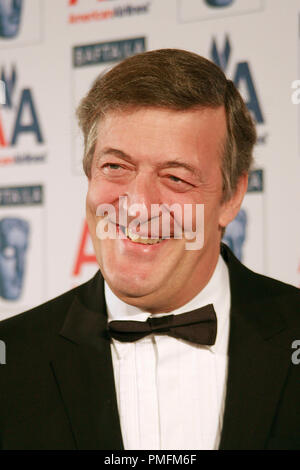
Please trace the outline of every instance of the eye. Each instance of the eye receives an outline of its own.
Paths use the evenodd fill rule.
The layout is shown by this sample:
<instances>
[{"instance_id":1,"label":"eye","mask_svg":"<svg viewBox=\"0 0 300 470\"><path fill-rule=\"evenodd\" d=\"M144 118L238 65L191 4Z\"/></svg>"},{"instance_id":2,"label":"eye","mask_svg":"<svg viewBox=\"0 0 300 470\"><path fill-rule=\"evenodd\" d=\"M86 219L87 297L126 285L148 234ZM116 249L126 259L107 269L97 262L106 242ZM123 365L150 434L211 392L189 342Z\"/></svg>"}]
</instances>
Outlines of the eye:
<instances>
[{"instance_id":1,"label":"eye","mask_svg":"<svg viewBox=\"0 0 300 470\"><path fill-rule=\"evenodd\" d=\"M173 175L166 175L166 177L168 184L172 185L172 187L188 188L194 185L181 178L177 176Z\"/></svg>"},{"instance_id":2,"label":"eye","mask_svg":"<svg viewBox=\"0 0 300 470\"><path fill-rule=\"evenodd\" d=\"M180 177L173 174L164 174L166 175L162 175L164 179L165 185L169 187L171 190L179 192L185 192L193 188L194 186L193 184L181 178Z\"/></svg>"},{"instance_id":3,"label":"eye","mask_svg":"<svg viewBox=\"0 0 300 470\"><path fill-rule=\"evenodd\" d=\"M173 175L169 175L169 178L176 183L180 183L180 182L184 183L185 182L181 179Z\"/></svg>"},{"instance_id":4,"label":"eye","mask_svg":"<svg viewBox=\"0 0 300 470\"><path fill-rule=\"evenodd\" d=\"M107 163L101 168L104 168L105 170L105 168L113 170L117 170L122 167L118 164L112 163Z\"/></svg>"},{"instance_id":5,"label":"eye","mask_svg":"<svg viewBox=\"0 0 300 470\"><path fill-rule=\"evenodd\" d=\"M104 175L108 176L109 177L118 177L123 175L126 170L124 167L117 163L105 163L101 168Z\"/></svg>"}]
</instances>

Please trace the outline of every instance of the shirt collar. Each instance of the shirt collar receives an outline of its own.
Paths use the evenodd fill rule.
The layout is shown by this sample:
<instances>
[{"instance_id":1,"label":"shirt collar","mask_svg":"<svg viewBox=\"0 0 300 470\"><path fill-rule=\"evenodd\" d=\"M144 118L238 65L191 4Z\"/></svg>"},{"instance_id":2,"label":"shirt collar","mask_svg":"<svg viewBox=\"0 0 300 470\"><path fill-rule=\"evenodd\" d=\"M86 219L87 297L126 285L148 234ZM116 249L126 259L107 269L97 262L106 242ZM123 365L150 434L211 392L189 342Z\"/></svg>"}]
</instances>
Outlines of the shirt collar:
<instances>
[{"instance_id":1,"label":"shirt collar","mask_svg":"<svg viewBox=\"0 0 300 470\"><path fill-rule=\"evenodd\" d=\"M164 315L177 314L183 313L197 309L208 304L213 304L216 314L218 323L217 334L215 345L209 348L213 351L218 350L226 345L222 345L222 332L229 318L230 304L230 286L228 269L226 264L221 255L219 255L218 261L215 269L207 285L192 299L187 303L179 308L166 313L155 314L156 317ZM108 321L117 320L125 320L146 321L148 317L153 315L134 306L128 304L123 301L114 294L105 281L105 295L108 317Z\"/></svg>"}]
</instances>

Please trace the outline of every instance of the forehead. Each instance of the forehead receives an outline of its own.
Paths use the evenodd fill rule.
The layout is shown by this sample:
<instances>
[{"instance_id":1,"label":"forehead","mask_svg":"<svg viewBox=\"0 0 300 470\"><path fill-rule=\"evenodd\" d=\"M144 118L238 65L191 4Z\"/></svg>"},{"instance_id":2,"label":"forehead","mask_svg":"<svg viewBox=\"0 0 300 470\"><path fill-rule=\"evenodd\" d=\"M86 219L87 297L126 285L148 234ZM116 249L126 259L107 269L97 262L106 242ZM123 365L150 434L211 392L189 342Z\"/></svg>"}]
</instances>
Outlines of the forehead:
<instances>
[{"instance_id":1,"label":"forehead","mask_svg":"<svg viewBox=\"0 0 300 470\"><path fill-rule=\"evenodd\" d=\"M186 111L177 111L161 108L143 108L131 110L109 112L99 124L95 149L96 153L107 147L119 149L137 158L157 159L173 157L184 157L188 159L203 156L219 155L226 137L226 115L223 107L214 108L194 109Z\"/></svg>"}]
</instances>

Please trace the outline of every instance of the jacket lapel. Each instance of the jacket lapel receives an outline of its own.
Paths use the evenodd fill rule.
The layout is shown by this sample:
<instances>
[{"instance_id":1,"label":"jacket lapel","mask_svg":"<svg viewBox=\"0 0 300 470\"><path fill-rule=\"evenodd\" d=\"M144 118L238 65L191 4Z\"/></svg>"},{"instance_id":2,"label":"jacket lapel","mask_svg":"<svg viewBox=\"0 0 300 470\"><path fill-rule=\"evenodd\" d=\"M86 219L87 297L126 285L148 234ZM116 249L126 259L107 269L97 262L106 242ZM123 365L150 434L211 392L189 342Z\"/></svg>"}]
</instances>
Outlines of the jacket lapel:
<instances>
[{"instance_id":1,"label":"jacket lapel","mask_svg":"<svg viewBox=\"0 0 300 470\"><path fill-rule=\"evenodd\" d=\"M290 347L293 335L286 326L281 313L286 305L284 296L273 299L267 292L267 282L263 289L261 279L257 283L257 276L240 264L230 251L222 246L222 253L228 265L230 275L231 291L231 322L229 342L229 356L227 390L223 426L220 445L220 449L260 449L264 448L271 430L273 420L290 363Z\"/></svg>"},{"instance_id":2,"label":"jacket lapel","mask_svg":"<svg viewBox=\"0 0 300 470\"><path fill-rule=\"evenodd\" d=\"M123 445L119 420L109 339L106 335L106 312L103 291L103 281L102 276L98 273L91 281L82 286L77 297L75 297L66 317L55 347L55 353L51 365L71 428L76 448L81 449L122 449Z\"/></svg>"}]
</instances>

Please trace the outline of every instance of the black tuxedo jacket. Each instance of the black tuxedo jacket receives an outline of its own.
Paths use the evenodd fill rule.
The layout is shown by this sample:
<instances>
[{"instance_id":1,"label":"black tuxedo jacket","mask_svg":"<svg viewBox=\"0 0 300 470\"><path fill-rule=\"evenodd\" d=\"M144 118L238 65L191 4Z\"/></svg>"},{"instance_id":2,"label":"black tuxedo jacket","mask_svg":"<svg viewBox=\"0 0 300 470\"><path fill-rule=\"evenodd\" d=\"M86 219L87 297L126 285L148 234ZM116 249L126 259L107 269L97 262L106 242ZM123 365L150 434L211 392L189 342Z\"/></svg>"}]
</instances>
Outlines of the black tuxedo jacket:
<instances>
[{"instance_id":1,"label":"black tuxedo jacket","mask_svg":"<svg viewBox=\"0 0 300 470\"><path fill-rule=\"evenodd\" d=\"M0 366L0 449L96 449L115 450L123 448L117 405L109 340L106 334L106 313L103 289L103 279L99 271L90 281L34 309L0 322L0 339L6 342L6 364ZM243 266L223 244L222 254L229 268L232 300L229 345L229 364L224 419L219 449L300 449L300 366L292 363L292 342L300 337L300 293L296 288L254 273Z\"/></svg>"}]
</instances>

